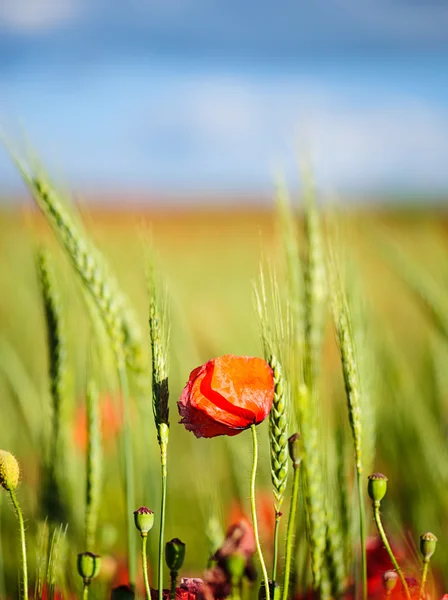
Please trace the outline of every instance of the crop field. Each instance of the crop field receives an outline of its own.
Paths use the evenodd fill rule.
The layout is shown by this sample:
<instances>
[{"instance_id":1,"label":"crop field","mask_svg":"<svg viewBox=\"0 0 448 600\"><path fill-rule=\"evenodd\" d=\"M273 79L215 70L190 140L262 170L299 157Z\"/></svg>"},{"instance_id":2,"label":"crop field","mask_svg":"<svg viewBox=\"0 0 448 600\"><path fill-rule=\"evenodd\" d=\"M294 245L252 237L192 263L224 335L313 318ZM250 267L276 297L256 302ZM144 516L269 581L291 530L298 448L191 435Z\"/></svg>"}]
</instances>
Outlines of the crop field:
<instances>
[{"instance_id":1,"label":"crop field","mask_svg":"<svg viewBox=\"0 0 448 600\"><path fill-rule=\"evenodd\" d=\"M0 216L0 484L0 598L143 598L166 589L165 598L325 598L442 597L448 587L448 224L443 210L325 210L309 192L303 199L289 198L283 189L273 193L272 207L148 209L76 206L43 175L24 172L30 198L20 209L4 204ZM174 538L186 544L185 558L177 566L170 555L164 544ZM189 376L193 369L207 363L212 370L207 394L204 374ZM149 533L138 531L148 514L139 506L153 510L154 524ZM251 370L235 357L258 357ZM182 394L183 424L177 404ZM265 577L275 581L266 592ZM252 458L258 448L257 472ZM381 510L372 510L373 497Z\"/></svg>"}]
</instances>

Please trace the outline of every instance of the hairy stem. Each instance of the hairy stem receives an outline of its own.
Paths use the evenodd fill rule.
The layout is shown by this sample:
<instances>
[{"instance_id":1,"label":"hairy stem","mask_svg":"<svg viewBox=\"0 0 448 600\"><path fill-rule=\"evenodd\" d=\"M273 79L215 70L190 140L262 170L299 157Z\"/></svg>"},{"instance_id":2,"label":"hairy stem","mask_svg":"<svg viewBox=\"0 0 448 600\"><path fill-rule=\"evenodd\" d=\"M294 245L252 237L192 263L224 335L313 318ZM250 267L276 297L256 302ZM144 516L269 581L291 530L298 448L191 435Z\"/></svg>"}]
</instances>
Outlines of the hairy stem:
<instances>
[{"instance_id":1,"label":"hairy stem","mask_svg":"<svg viewBox=\"0 0 448 600\"><path fill-rule=\"evenodd\" d=\"M362 593L363 600L367 600L367 567L366 544L366 524L365 513L364 498L362 488L362 480L361 482L362 471L358 468L357 473L358 503L359 505L360 529L361 553L362 573Z\"/></svg>"},{"instance_id":2,"label":"hairy stem","mask_svg":"<svg viewBox=\"0 0 448 600\"><path fill-rule=\"evenodd\" d=\"M426 582L429 564L429 560L424 560L423 565L422 577L421 581L420 598L424 598L424 593Z\"/></svg>"},{"instance_id":3,"label":"hairy stem","mask_svg":"<svg viewBox=\"0 0 448 600\"><path fill-rule=\"evenodd\" d=\"M255 423L251 426L253 445L253 460L251 476L250 496L252 519L257 551L262 571L265 587L266 600L270 600L270 592L268 575L260 543L259 537L257 515L256 510L255 491L256 475L258 459L258 449L256 429Z\"/></svg>"},{"instance_id":4,"label":"hairy stem","mask_svg":"<svg viewBox=\"0 0 448 600\"><path fill-rule=\"evenodd\" d=\"M148 576L147 559L147 534L141 536L142 540L142 565L146 597L147 600L151 600L151 595Z\"/></svg>"},{"instance_id":5,"label":"hairy stem","mask_svg":"<svg viewBox=\"0 0 448 600\"><path fill-rule=\"evenodd\" d=\"M14 490L10 489L9 491L11 499L17 515L19 522L19 526L21 543L22 565L22 590L23 600L28 600L28 575L27 562L26 547L25 530L23 517L22 512L18 503Z\"/></svg>"},{"instance_id":6,"label":"hairy stem","mask_svg":"<svg viewBox=\"0 0 448 600\"><path fill-rule=\"evenodd\" d=\"M295 466L294 471L293 484L291 502L287 528L286 549L285 569L283 591L283 600L287 600L288 598L293 548L293 541L296 523L296 518L299 484L300 468Z\"/></svg>"},{"instance_id":7,"label":"hairy stem","mask_svg":"<svg viewBox=\"0 0 448 600\"><path fill-rule=\"evenodd\" d=\"M89 585L86 583L84 583L83 589L82 600L88 600L89 592Z\"/></svg>"},{"instance_id":8,"label":"hairy stem","mask_svg":"<svg viewBox=\"0 0 448 600\"><path fill-rule=\"evenodd\" d=\"M171 584L170 591L170 600L175 600L177 583L178 571L172 570L170 573Z\"/></svg>"},{"instance_id":9,"label":"hairy stem","mask_svg":"<svg viewBox=\"0 0 448 600\"><path fill-rule=\"evenodd\" d=\"M410 593L405 579L402 571L393 553L388 540L382 524L380 515L379 506L379 502L378 505L373 504L373 510L374 520L380 535L383 544L387 551L397 573L400 579L404 592L406 596L407 600L411 599Z\"/></svg>"},{"instance_id":10,"label":"hairy stem","mask_svg":"<svg viewBox=\"0 0 448 600\"><path fill-rule=\"evenodd\" d=\"M276 579L278 560L278 553L279 531L279 527L281 519L281 514L277 510L275 517L274 540L273 564L272 571L272 581L275 583Z\"/></svg>"}]
</instances>

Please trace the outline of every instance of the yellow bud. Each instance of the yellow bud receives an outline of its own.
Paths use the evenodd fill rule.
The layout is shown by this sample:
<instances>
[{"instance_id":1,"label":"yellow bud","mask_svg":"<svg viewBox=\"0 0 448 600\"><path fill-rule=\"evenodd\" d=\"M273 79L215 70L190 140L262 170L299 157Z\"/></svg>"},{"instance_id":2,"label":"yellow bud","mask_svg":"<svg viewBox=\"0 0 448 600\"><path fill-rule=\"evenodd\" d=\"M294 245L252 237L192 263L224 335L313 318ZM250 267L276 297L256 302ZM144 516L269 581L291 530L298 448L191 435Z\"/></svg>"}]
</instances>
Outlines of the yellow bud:
<instances>
[{"instance_id":1,"label":"yellow bud","mask_svg":"<svg viewBox=\"0 0 448 600\"><path fill-rule=\"evenodd\" d=\"M15 490L19 482L20 472L19 464L16 458L10 453L0 449L0 485L7 491Z\"/></svg>"}]
</instances>

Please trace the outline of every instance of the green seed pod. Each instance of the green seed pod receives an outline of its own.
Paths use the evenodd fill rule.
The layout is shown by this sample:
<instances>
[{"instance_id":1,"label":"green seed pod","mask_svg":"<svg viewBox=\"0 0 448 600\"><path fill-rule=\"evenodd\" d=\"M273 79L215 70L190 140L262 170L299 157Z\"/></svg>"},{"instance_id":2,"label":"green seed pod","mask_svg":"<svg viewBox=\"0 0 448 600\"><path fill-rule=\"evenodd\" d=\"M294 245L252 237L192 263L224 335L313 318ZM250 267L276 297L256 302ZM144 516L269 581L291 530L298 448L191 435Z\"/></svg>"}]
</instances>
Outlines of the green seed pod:
<instances>
[{"instance_id":1,"label":"green seed pod","mask_svg":"<svg viewBox=\"0 0 448 600\"><path fill-rule=\"evenodd\" d=\"M89 584L98 574L100 570L101 564L101 560L100 556L90 552L85 552L78 555L77 565L79 574L83 579L85 584Z\"/></svg>"},{"instance_id":2,"label":"green seed pod","mask_svg":"<svg viewBox=\"0 0 448 600\"><path fill-rule=\"evenodd\" d=\"M383 587L386 593L390 593L395 587L398 580L398 574L394 571L390 570L385 572L382 577L382 581Z\"/></svg>"},{"instance_id":3,"label":"green seed pod","mask_svg":"<svg viewBox=\"0 0 448 600\"><path fill-rule=\"evenodd\" d=\"M0 485L7 491L15 490L19 482L20 472L19 464L16 458L10 453L0 449Z\"/></svg>"},{"instance_id":4,"label":"green seed pod","mask_svg":"<svg viewBox=\"0 0 448 600\"><path fill-rule=\"evenodd\" d=\"M270 596L271 600L279 600L280 596L280 585L275 582L269 579L269 584ZM263 580L259 589L258 600L266 600L265 584Z\"/></svg>"},{"instance_id":5,"label":"green seed pod","mask_svg":"<svg viewBox=\"0 0 448 600\"><path fill-rule=\"evenodd\" d=\"M241 579L244 573L246 566L247 561L245 556L239 552L235 552L226 558L226 569L229 574L231 578L232 583L238 583Z\"/></svg>"},{"instance_id":6,"label":"green seed pod","mask_svg":"<svg viewBox=\"0 0 448 600\"><path fill-rule=\"evenodd\" d=\"M425 562L429 562L430 558L431 558L435 551L438 539L435 535L430 532L422 534L420 538L420 551Z\"/></svg>"},{"instance_id":7,"label":"green seed pod","mask_svg":"<svg viewBox=\"0 0 448 600\"><path fill-rule=\"evenodd\" d=\"M152 529L154 522L154 514L151 510L146 507L140 507L138 510L134 511L134 520L136 528L139 530L142 536L146 536L148 532Z\"/></svg>"},{"instance_id":8,"label":"green seed pod","mask_svg":"<svg viewBox=\"0 0 448 600\"><path fill-rule=\"evenodd\" d=\"M372 473L368 478L368 492L369 496L375 505L379 506L380 503L386 494L387 490L387 486L388 478L384 474L380 473Z\"/></svg>"},{"instance_id":9,"label":"green seed pod","mask_svg":"<svg viewBox=\"0 0 448 600\"><path fill-rule=\"evenodd\" d=\"M121 585L121 586L114 588L111 593L111 600L134 600L135 596L134 592L129 586L125 585Z\"/></svg>"},{"instance_id":10,"label":"green seed pod","mask_svg":"<svg viewBox=\"0 0 448 600\"><path fill-rule=\"evenodd\" d=\"M288 442L289 454L293 464L293 468L295 469L299 467L302 460L302 457L300 453L300 433L295 433L289 437Z\"/></svg>"},{"instance_id":11,"label":"green seed pod","mask_svg":"<svg viewBox=\"0 0 448 600\"><path fill-rule=\"evenodd\" d=\"M165 548L165 559L167 567L172 571L179 571L183 564L185 556L186 545L182 541L177 538L174 538L166 543Z\"/></svg>"}]
</instances>

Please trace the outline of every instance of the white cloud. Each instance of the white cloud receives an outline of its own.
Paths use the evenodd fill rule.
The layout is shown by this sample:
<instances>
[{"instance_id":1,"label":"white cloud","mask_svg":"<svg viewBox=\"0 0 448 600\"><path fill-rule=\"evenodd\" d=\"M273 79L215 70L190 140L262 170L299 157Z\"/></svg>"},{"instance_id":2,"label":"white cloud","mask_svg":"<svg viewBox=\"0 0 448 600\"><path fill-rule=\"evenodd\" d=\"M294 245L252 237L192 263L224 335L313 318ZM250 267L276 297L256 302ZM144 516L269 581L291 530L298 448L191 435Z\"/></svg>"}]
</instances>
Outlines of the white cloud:
<instances>
[{"instance_id":1,"label":"white cloud","mask_svg":"<svg viewBox=\"0 0 448 600\"><path fill-rule=\"evenodd\" d=\"M44 32L71 20L81 12L83 7L81 0L3 0L0 4L0 26L19 31L23 33L38 32Z\"/></svg>"},{"instance_id":2,"label":"white cloud","mask_svg":"<svg viewBox=\"0 0 448 600\"><path fill-rule=\"evenodd\" d=\"M157 153L157 143L170 133L187 142L188 150L180 157L191 166L187 171L200 173L207 168L236 173L246 172L247 177L269 172L271 165L283 164L288 169L295 171L298 147L311 152L318 178L329 187L399 185L426 187L448 186L448 175L444 165L448 151L448 110L444 107L406 93L391 93L379 99L370 99L367 92L357 93L354 89L290 81L256 82L239 79L213 77L195 80L193 84L181 84L169 98L153 98L154 105L163 104L165 119L149 119L145 133L152 152ZM157 112L150 109L151 116Z\"/></svg>"}]
</instances>

